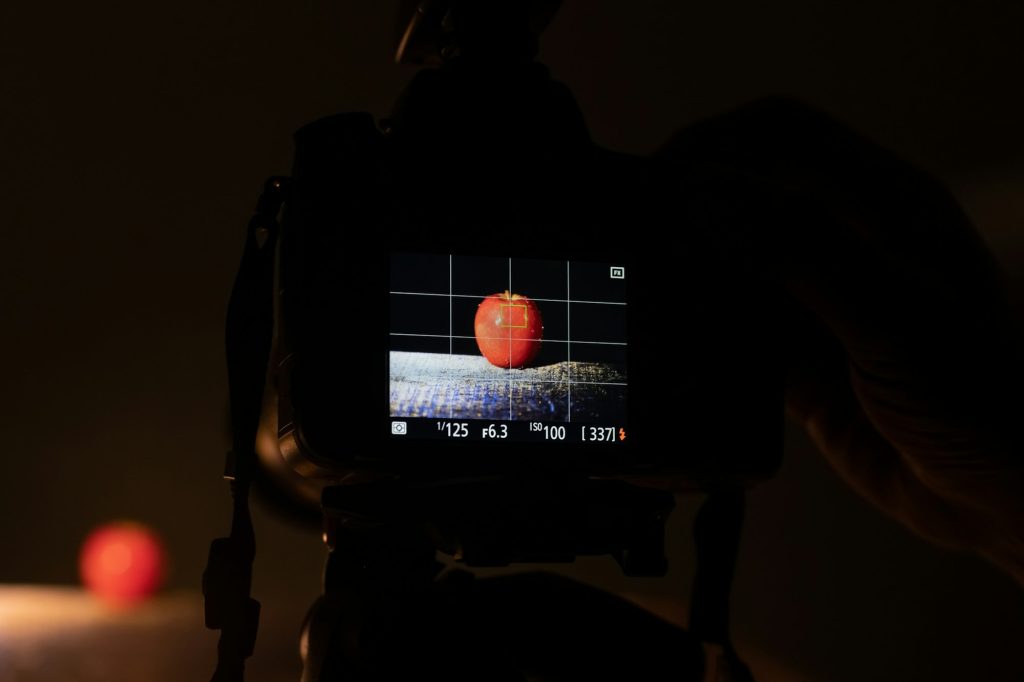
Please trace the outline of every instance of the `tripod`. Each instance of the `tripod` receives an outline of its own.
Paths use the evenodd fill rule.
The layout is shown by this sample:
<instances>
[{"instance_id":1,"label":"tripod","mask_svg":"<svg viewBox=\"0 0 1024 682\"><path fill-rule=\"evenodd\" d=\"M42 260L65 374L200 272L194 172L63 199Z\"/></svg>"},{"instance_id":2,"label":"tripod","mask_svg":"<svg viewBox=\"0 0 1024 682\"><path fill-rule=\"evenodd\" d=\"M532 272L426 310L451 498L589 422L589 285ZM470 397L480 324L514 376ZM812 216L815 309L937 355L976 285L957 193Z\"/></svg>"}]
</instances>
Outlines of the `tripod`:
<instances>
[{"instance_id":1,"label":"tripod","mask_svg":"<svg viewBox=\"0 0 1024 682\"><path fill-rule=\"evenodd\" d=\"M671 494L612 481L563 479L417 486L390 482L378 485L333 487L324 490L325 540L329 548L323 594L311 610L302 636L303 682L392 680L440 676L454 680L745 679L746 670L734 657L727 636L727 597L743 495L732 490L709 496L696 521L698 569L689 634L613 596L564 578L534 574L478 579L462 569L443 573L435 555L438 545L470 566L504 565L514 561L561 561L581 555L612 554L628 576L663 575L666 567L663 542L665 521L674 504ZM720 677L726 669L735 677Z\"/></svg>"}]
</instances>

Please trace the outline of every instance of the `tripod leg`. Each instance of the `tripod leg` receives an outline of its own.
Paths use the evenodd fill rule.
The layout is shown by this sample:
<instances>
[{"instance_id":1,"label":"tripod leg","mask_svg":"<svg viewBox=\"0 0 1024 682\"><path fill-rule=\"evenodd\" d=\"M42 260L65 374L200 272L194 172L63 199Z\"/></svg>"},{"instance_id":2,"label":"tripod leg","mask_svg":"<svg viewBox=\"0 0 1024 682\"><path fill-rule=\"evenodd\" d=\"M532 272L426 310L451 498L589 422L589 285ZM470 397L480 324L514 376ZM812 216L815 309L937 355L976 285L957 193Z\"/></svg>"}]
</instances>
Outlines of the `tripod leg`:
<instances>
[{"instance_id":1,"label":"tripod leg","mask_svg":"<svg viewBox=\"0 0 1024 682\"><path fill-rule=\"evenodd\" d=\"M740 488L728 488L712 492L702 505L695 520L693 534L696 553L697 567L692 589L690 619L690 632L704 643L706 667L705 680L736 682L754 682L750 671L734 652L729 633L729 599L739 545L745 508L745 492Z\"/></svg>"},{"instance_id":2,"label":"tripod leg","mask_svg":"<svg viewBox=\"0 0 1024 682\"><path fill-rule=\"evenodd\" d=\"M302 682L365 682L387 679L388 653L395 653L391 634L397 628L406 604L413 603L430 589L441 567L436 560L434 547L425 534L412 529L395 526L353 529L339 526L331 529L332 521L328 520L327 542L329 551L324 576L324 592L311 609L303 632L301 650L304 663Z\"/></svg>"}]
</instances>

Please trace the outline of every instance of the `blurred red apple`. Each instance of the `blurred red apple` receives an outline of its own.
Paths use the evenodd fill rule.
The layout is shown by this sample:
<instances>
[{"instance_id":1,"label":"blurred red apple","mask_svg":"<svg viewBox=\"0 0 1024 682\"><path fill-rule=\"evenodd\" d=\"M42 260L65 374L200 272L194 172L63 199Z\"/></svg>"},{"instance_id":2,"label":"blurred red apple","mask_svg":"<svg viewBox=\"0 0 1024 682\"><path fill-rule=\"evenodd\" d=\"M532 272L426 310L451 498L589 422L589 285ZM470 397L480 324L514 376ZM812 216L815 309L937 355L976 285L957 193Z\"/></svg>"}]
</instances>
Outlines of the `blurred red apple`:
<instances>
[{"instance_id":1,"label":"blurred red apple","mask_svg":"<svg viewBox=\"0 0 1024 682\"><path fill-rule=\"evenodd\" d=\"M82 547L79 559L81 579L90 592L109 604L116 606L127 606L144 600L159 588L164 575L164 551L155 533L141 524L129 522L115 522L100 527L90 533Z\"/></svg>"},{"instance_id":2,"label":"blurred red apple","mask_svg":"<svg viewBox=\"0 0 1024 682\"><path fill-rule=\"evenodd\" d=\"M492 364L504 368L522 368L534 360L539 353L543 334L543 320L537 305L528 297L518 294L513 294L507 291L486 297L479 305L475 318L475 336L480 351Z\"/></svg>"}]
</instances>

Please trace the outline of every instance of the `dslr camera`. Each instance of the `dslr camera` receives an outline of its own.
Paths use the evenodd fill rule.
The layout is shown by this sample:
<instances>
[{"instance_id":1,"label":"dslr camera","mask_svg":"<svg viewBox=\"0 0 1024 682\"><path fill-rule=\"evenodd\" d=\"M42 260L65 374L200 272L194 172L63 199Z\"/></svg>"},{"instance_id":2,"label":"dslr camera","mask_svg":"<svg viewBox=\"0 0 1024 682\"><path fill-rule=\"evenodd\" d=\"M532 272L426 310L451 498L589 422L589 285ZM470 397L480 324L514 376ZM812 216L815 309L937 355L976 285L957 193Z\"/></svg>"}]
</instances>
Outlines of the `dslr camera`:
<instances>
[{"instance_id":1,"label":"dslr camera","mask_svg":"<svg viewBox=\"0 0 1024 682\"><path fill-rule=\"evenodd\" d=\"M698 637L727 647L727 593L742 519L742 489L775 473L781 458L782 387L775 333L780 289L760 264L770 262L755 228L764 222L756 191L728 173L674 154L630 155L596 145L570 92L534 60L536 37L559 3L541 0L504 4L420 1L401 41L400 57L433 65L414 76L387 121L354 112L317 120L296 132L292 175L270 180L258 207L229 309L228 352L235 459L228 462L236 500L231 538L214 541L206 577L207 625L223 630L217 679L237 679L254 642L259 606L249 595L254 544L246 499L250 479L267 482L323 517L329 553L323 593L306 626L306 680L328 680L339 670L382 670L384 658L352 652L369 627L382 642L398 631L380 621L380 611L431 591L438 549L469 565L501 565L522 561L566 561L585 554L613 554L629 575L664 574L664 521L673 504L670 489L711 493L695 527L698 564L690 629Z\"/></svg>"},{"instance_id":2,"label":"dslr camera","mask_svg":"<svg viewBox=\"0 0 1024 682\"><path fill-rule=\"evenodd\" d=\"M774 288L756 264L764 255L752 244L722 234L723 186L666 160L611 152L593 143L570 93L539 64L477 60L465 56L415 76L390 120L379 123L363 112L317 120L297 132L294 168L282 213L277 294L276 348L268 385L276 399L264 413L265 459L282 458L306 479L335 482L356 474L448 479L558 472L584 476L665 478L697 488L764 479L780 462L781 388L774 342Z\"/></svg>"}]
</instances>

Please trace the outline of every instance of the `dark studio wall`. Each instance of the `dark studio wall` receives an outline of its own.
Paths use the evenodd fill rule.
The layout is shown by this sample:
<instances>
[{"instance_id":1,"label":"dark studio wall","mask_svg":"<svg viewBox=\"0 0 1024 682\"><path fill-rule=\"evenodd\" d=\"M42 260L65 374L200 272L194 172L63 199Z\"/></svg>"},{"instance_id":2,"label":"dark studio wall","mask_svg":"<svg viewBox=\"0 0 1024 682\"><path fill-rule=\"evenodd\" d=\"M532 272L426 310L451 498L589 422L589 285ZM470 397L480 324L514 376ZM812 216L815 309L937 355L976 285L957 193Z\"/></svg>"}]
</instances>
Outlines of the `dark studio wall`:
<instances>
[{"instance_id":1,"label":"dark studio wall","mask_svg":"<svg viewBox=\"0 0 1024 682\"><path fill-rule=\"evenodd\" d=\"M391 64L397 2L305 2L296 3L4 3L0 8L0 350L5 361L0 393L0 582L74 582L76 549L89 529L110 518L133 517L160 529L172 554L171 587L196 588L208 542L228 526L228 494L221 479L226 393L222 331L227 296L240 252L244 227L265 176L289 171L293 130L320 115L356 109L384 115L415 68ZM1024 59L1024 7L1008 1L784 2L687 3L653 0L626 2L568 0L543 39L541 57L575 94L595 140L613 149L645 154L686 124L766 94L790 93L831 112L946 182L976 221L1020 298L1024 279L1024 93L1019 86ZM782 475L754 492L735 592L736 627L740 640L816 680L1007 680L1024 678L1024 664L1013 651L1024 637L1024 598L1012 581L976 559L934 550L848 491L796 429L790 427ZM316 531L298 530L260 510L257 588L271 604L290 604L297 612L316 595L322 552ZM617 589L681 599L691 567L684 532L693 503L683 500L672 529L673 572L667 581L627 583L607 561L583 561L576 567L588 580Z\"/></svg>"}]
</instances>

